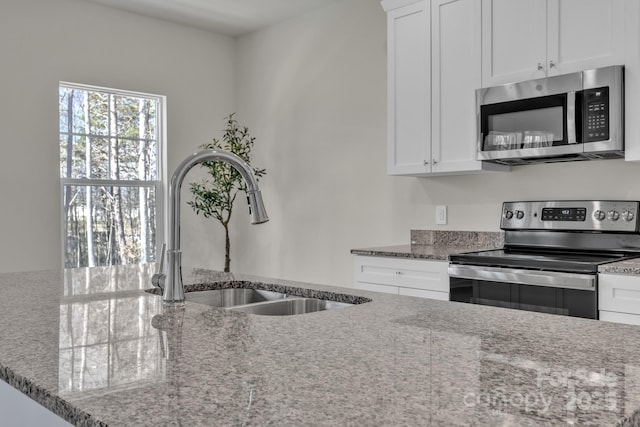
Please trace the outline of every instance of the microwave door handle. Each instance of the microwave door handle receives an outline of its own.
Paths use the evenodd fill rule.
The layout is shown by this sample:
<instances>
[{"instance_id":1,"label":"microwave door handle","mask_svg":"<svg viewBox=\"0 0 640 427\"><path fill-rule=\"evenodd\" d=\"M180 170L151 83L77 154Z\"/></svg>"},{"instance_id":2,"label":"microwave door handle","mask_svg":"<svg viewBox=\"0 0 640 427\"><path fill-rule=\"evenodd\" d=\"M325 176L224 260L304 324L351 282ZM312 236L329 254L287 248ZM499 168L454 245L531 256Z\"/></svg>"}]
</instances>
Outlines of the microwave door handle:
<instances>
[{"instance_id":1,"label":"microwave door handle","mask_svg":"<svg viewBox=\"0 0 640 427\"><path fill-rule=\"evenodd\" d=\"M576 107L575 103L576 95L575 91L567 92L567 110L566 114L567 130L567 140L568 144L574 144L577 142L576 137Z\"/></svg>"},{"instance_id":2,"label":"microwave door handle","mask_svg":"<svg viewBox=\"0 0 640 427\"><path fill-rule=\"evenodd\" d=\"M484 150L484 136L482 132L481 121L481 113L479 105L477 108L476 119L477 139L476 160L481 160L479 157L479 153L483 152Z\"/></svg>"}]
</instances>

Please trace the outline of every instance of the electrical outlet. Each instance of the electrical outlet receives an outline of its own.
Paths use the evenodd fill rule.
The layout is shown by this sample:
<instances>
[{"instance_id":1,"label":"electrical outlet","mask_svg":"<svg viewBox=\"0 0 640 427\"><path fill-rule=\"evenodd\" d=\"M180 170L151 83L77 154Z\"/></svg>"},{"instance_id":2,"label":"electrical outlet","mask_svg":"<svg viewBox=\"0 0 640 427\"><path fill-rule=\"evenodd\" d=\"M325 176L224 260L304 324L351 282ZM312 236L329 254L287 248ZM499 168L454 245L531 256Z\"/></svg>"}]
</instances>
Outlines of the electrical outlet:
<instances>
[{"instance_id":1,"label":"electrical outlet","mask_svg":"<svg viewBox=\"0 0 640 427\"><path fill-rule=\"evenodd\" d=\"M436 224L439 225L446 225L447 223L447 206L445 205L437 205L436 208Z\"/></svg>"}]
</instances>

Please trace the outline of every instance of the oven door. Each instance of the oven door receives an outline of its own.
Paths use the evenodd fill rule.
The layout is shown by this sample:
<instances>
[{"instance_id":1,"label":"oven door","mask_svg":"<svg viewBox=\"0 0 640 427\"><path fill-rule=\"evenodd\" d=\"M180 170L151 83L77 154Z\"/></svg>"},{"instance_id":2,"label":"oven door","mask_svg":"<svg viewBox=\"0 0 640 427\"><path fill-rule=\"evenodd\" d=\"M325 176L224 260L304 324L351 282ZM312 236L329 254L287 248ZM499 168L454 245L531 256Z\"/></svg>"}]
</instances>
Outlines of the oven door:
<instances>
[{"instance_id":1,"label":"oven door","mask_svg":"<svg viewBox=\"0 0 640 427\"><path fill-rule=\"evenodd\" d=\"M501 307L586 318L597 319L597 275L517 269L451 264L449 268L450 284L450 300L460 302Z\"/></svg>"}]
</instances>

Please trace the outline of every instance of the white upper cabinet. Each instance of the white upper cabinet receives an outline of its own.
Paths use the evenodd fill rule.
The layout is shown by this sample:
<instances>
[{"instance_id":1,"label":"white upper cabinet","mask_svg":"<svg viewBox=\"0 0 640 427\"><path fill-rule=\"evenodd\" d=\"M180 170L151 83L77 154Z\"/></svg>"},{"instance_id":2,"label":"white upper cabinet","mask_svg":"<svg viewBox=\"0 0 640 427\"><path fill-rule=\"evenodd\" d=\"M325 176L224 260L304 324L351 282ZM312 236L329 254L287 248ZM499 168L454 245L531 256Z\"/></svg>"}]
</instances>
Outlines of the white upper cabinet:
<instances>
[{"instance_id":1,"label":"white upper cabinet","mask_svg":"<svg viewBox=\"0 0 640 427\"><path fill-rule=\"evenodd\" d=\"M431 52L432 56L431 71L432 91L431 106L431 172L440 174L449 173L476 172L484 170L505 170L509 168L476 160L477 139L475 90L481 87L481 6L478 0L431 0Z\"/></svg>"},{"instance_id":2,"label":"white upper cabinet","mask_svg":"<svg viewBox=\"0 0 640 427\"><path fill-rule=\"evenodd\" d=\"M386 0L381 3L387 12L388 25L388 174L416 176L445 175L481 172L485 170L504 170L508 168L476 160L476 140L475 90L481 86L481 9L479 0L424 0L413 2L398 0Z\"/></svg>"},{"instance_id":3,"label":"white upper cabinet","mask_svg":"<svg viewBox=\"0 0 640 427\"><path fill-rule=\"evenodd\" d=\"M625 35L624 31L625 15L625 0L482 0L482 87L491 86L612 65L625 64Z\"/></svg>"},{"instance_id":4,"label":"white upper cabinet","mask_svg":"<svg viewBox=\"0 0 640 427\"><path fill-rule=\"evenodd\" d=\"M388 129L388 142L387 169L389 174L400 175L420 174L430 171L427 159L431 159L431 150L428 143L430 134L430 89L430 35L429 31L430 11L427 1L424 0L390 10L387 15L388 29ZM389 2L383 2L383 7L389 7ZM397 6L397 2L393 2L390 7Z\"/></svg>"},{"instance_id":5,"label":"white upper cabinet","mask_svg":"<svg viewBox=\"0 0 640 427\"><path fill-rule=\"evenodd\" d=\"M624 17L625 4L623 0L548 0L548 22L549 36L547 46L547 57L550 75L569 73L582 70L602 67L610 65L623 65L625 60Z\"/></svg>"},{"instance_id":6,"label":"white upper cabinet","mask_svg":"<svg viewBox=\"0 0 640 427\"><path fill-rule=\"evenodd\" d=\"M544 76L544 65L546 61L546 0L482 0L482 55L483 59L482 86L492 86L504 83L527 80Z\"/></svg>"}]
</instances>

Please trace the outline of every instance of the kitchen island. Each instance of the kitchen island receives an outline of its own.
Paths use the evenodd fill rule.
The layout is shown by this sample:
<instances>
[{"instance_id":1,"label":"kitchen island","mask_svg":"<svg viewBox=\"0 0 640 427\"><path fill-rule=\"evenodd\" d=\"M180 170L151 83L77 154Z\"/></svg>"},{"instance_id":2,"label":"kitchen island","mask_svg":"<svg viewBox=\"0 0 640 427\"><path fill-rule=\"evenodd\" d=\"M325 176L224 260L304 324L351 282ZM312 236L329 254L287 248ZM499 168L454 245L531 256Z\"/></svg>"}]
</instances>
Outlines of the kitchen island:
<instances>
[{"instance_id":1,"label":"kitchen island","mask_svg":"<svg viewBox=\"0 0 640 427\"><path fill-rule=\"evenodd\" d=\"M179 309L163 308L161 296L147 292L154 265L129 266L6 274L0 275L0 378L72 424L86 426L236 425L481 426L534 426L545 425L614 426L618 420L640 408L640 327L505 309L366 292L359 290L219 273L203 270L185 271L185 283L194 284L189 290L246 285L265 289L286 288L313 295L354 302L372 301L343 308L292 316L257 316L189 302Z\"/></svg>"}]
</instances>

